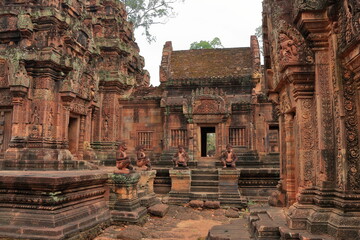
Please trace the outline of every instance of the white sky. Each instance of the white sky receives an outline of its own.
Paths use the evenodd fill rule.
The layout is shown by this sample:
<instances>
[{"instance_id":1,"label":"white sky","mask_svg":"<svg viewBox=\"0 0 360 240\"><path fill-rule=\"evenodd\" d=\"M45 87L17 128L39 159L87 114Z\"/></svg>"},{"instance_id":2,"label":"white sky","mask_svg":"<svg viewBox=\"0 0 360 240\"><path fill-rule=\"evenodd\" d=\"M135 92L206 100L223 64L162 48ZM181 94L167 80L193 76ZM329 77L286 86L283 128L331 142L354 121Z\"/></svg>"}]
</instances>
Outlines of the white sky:
<instances>
[{"instance_id":1,"label":"white sky","mask_svg":"<svg viewBox=\"0 0 360 240\"><path fill-rule=\"evenodd\" d=\"M177 16L168 20L166 24L155 25L151 27L151 32L156 38L156 42L149 44L141 33L140 29L135 31L136 40L140 48L140 53L145 59L145 68L150 72L151 84L155 86L159 85L159 67L161 60L163 46L166 41L172 41L173 50L185 50L189 49L192 42L203 40L209 41L218 36L225 48L236 47L246 47L250 46L250 36L255 34L255 29L261 25L262 13L262 0L185 0L185 3L178 3L174 6Z\"/></svg>"}]
</instances>

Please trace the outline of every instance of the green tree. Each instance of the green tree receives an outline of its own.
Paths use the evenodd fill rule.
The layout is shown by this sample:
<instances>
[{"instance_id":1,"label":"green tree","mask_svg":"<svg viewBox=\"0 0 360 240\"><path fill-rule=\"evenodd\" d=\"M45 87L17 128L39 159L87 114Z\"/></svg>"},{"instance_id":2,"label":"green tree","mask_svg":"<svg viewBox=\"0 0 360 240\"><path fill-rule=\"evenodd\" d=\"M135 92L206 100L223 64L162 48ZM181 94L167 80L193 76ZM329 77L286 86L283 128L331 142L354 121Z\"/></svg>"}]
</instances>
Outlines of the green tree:
<instances>
[{"instance_id":1,"label":"green tree","mask_svg":"<svg viewBox=\"0 0 360 240\"><path fill-rule=\"evenodd\" d=\"M148 43L155 41L155 37L150 33L150 27L155 24L164 24L170 18L176 16L173 5L177 2L183 2L186 0L120 0L125 4L128 15L128 20L134 24L135 29L139 28L143 28L144 32L142 33L146 36Z\"/></svg>"},{"instance_id":2,"label":"green tree","mask_svg":"<svg viewBox=\"0 0 360 240\"><path fill-rule=\"evenodd\" d=\"M263 55L263 38L262 25L261 25L255 29L255 35L258 39L260 51L261 55Z\"/></svg>"},{"instance_id":3,"label":"green tree","mask_svg":"<svg viewBox=\"0 0 360 240\"><path fill-rule=\"evenodd\" d=\"M202 40L199 42L195 42L191 43L190 48L191 49L210 49L219 48L223 48L223 46L220 39L217 37L214 38L214 39L210 41L206 41Z\"/></svg>"}]
</instances>

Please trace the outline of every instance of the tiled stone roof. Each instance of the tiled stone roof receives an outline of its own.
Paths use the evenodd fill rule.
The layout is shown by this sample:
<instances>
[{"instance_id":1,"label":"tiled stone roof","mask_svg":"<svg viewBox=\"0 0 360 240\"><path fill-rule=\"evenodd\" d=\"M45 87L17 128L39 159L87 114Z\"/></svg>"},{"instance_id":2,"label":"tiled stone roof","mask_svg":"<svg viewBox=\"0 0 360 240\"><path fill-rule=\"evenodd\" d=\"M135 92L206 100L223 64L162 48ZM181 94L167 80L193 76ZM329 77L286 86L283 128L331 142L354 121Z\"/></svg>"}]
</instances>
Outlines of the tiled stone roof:
<instances>
[{"instance_id":1,"label":"tiled stone roof","mask_svg":"<svg viewBox=\"0 0 360 240\"><path fill-rule=\"evenodd\" d=\"M225 48L223 49L206 49L196 50L172 51L170 63L171 65L170 72L170 79L188 79L211 78L216 78L237 77L251 75L252 61L251 48Z\"/></svg>"}]
</instances>

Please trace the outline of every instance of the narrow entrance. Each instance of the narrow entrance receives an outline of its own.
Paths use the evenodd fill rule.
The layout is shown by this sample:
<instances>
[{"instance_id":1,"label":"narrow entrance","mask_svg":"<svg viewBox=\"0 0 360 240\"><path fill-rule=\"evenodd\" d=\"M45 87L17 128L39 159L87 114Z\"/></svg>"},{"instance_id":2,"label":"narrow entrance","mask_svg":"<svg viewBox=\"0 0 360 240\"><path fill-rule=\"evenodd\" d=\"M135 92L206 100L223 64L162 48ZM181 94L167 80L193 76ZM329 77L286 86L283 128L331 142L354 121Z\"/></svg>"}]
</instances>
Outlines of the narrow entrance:
<instances>
[{"instance_id":1,"label":"narrow entrance","mask_svg":"<svg viewBox=\"0 0 360 240\"><path fill-rule=\"evenodd\" d=\"M73 154L75 155L77 153L78 145L79 127L79 118L74 117L70 117L69 120L68 132L69 146L69 151Z\"/></svg>"},{"instance_id":2,"label":"narrow entrance","mask_svg":"<svg viewBox=\"0 0 360 240\"><path fill-rule=\"evenodd\" d=\"M7 149L11 138L11 130L12 126L11 125L12 113L10 109L5 110L1 110L0 108L0 158L3 158L4 153Z\"/></svg>"},{"instance_id":3,"label":"narrow entrance","mask_svg":"<svg viewBox=\"0 0 360 240\"><path fill-rule=\"evenodd\" d=\"M211 157L215 155L216 138L215 131L215 127L201 127L201 156L204 157Z\"/></svg>"}]
</instances>

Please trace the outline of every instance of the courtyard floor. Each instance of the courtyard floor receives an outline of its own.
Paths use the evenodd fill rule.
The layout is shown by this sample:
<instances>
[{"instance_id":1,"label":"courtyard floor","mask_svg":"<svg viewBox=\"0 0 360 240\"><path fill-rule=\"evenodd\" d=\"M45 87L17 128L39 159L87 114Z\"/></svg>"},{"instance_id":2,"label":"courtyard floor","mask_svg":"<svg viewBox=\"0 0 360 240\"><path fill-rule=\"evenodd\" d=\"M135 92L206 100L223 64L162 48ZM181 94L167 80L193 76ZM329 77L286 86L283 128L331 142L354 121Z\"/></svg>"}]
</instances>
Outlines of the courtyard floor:
<instances>
[{"instance_id":1,"label":"courtyard floor","mask_svg":"<svg viewBox=\"0 0 360 240\"><path fill-rule=\"evenodd\" d=\"M228 237L233 240L238 239L251 239L250 235L247 228L247 220L248 212L235 209L226 210L228 209L195 209L185 206L180 206L170 205L168 213L162 218L149 216L148 221L142 226L134 225L112 226L104 230L105 231L94 240L110 240L114 239L133 240L159 239L166 240L176 240L180 239L189 240L205 240L209 230L213 227L219 225L225 225L217 227L214 231L217 236ZM227 228L236 226L236 236L227 236ZM240 216L237 218L226 217L230 214L235 212L238 211Z\"/></svg>"}]
</instances>

